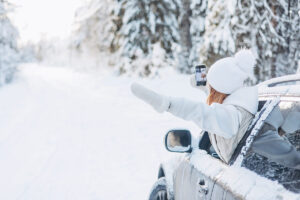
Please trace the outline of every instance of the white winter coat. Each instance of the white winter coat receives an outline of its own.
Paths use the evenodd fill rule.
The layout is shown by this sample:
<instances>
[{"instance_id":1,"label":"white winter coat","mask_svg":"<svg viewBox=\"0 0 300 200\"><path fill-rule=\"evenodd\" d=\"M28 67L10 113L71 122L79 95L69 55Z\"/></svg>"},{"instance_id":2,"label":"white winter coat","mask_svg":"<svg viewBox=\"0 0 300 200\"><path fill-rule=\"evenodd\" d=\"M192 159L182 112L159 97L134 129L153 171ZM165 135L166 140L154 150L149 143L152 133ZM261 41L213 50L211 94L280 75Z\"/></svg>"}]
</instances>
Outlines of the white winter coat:
<instances>
[{"instance_id":1,"label":"white winter coat","mask_svg":"<svg viewBox=\"0 0 300 200\"><path fill-rule=\"evenodd\" d=\"M214 148L222 160L227 163L230 159L236 147L243 136L254 115L257 111L258 105L258 96L257 87L245 87L239 89L231 94L224 100L223 104L215 103L208 105L205 103L192 101L182 98L178 98L170 97L171 106L168 111L178 117L195 122L202 130L209 132L211 142Z\"/></svg>"}]
</instances>

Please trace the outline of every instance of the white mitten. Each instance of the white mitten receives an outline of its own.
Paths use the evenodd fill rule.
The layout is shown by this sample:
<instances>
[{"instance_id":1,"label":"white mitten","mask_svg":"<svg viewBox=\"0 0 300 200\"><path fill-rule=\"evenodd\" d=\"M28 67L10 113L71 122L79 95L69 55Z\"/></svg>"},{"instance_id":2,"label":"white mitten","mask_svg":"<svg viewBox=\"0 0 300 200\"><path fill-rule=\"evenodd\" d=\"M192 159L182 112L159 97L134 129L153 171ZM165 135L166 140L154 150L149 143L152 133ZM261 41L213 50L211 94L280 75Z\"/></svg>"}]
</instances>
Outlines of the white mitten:
<instances>
[{"instance_id":1,"label":"white mitten","mask_svg":"<svg viewBox=\"0 0 300 200\"><path fill-rule=\"evenodd\" d=\"M156 111L161 113L168 110L169 106L170 106L170 102L169 98L163 95L161 95L141 85L137 83L133 83L131 86L131 90L133 94L139 98L152 106Z\"/></svg>"}]
</instances>

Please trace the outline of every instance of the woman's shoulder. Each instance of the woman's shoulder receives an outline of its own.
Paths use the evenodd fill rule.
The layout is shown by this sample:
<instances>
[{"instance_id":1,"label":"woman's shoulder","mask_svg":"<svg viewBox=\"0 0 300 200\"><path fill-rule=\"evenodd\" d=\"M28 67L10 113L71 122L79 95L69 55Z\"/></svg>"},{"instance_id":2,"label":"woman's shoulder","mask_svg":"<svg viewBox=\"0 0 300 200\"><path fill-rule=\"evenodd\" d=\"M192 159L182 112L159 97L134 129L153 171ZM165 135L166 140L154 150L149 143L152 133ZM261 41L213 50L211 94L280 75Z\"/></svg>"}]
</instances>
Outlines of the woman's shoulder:
<instances>
[{"instance_id":1,"label":"woman's shoulder","mask_svg":"<svg viewBox=\"0 0 300 200\"><path fill-rule=\"evenodd\" d=\"M257 112L258 106L258 90L256 86L251 86L253 87L244 87L237 90L231 94L224 100L223 104L226 105L231 105L243 108L244 109L252 114L254 114Z\"/></svg>"}]
</instances>

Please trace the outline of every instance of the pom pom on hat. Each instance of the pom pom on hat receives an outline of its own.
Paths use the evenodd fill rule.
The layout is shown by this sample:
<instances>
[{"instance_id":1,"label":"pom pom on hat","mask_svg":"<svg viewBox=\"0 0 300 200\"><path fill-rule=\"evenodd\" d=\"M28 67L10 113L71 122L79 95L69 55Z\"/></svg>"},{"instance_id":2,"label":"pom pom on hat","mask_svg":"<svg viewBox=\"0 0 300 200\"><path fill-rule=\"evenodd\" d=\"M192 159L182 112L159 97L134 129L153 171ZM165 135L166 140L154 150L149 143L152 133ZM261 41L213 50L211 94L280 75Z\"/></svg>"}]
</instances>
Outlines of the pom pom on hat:
<instances>
[{"instance_id":1,"label":"pom pom on hat","mask_svg":"<svg viewBox=\"0 0 300 200\"><path fill-rule=\"evenodd\" d=\"M239 88L243 87L244 81L249 77L253 77L253 71L255 64L255 58L251 51L246 49L242 49L235 54L234 57L228 57L220 59L211 66L207 75L207 80L210 85L216 90L221 93L230 94Z\"/></svg>"},{"instance_id":2,"label":"pom pom on hat","mask_svg":"<svg viewBox=\"0 0 300 200\"><path fill-rule=\"evenodd\" d=\"M234 55L234 58L238 67L249 76L252 76L255 64L255 58L251 50L243 49L239 51Z\"/></svg>"}]
</instances>

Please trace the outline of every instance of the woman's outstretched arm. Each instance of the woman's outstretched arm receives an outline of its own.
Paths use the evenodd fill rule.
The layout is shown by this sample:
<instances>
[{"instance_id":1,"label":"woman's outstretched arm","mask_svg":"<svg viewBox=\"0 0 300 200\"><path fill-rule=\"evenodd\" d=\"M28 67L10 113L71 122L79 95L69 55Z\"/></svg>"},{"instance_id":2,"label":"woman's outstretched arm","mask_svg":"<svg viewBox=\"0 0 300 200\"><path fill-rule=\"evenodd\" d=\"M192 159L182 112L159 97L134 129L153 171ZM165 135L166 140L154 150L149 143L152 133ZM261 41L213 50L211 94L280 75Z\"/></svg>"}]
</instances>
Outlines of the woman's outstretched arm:
<instances>
[{"instance_id":1,"label":"woman's outstretched arm","mask_svg":"<svg viewBox=\"0 0 300 200\"><path fill-rule=\"evenodd\" d=\"M204 103L200 102L196 102L183 98L179 98L169 97L170 107L167 111L176 116L182 118L182 119L192 121L197 124L200 128L204 130L226 138L230 138L236 134L237 134L242 117L240 111L235 107L231 105L226 105L222 104L214 103L210 106Z\"/></svg>"},{"instance_id":2,"label":"woman's outstretched arm","mask_svg":"<svg viewBox=\"0 0 300 200\"><path fill-rule=\"evenodd\" d=\"M133 94L150 105L159 112L167 111L174 115L183 119L195 122L200 128L206 131L216 134L225 138L230 138L236 134L238 130L241 119L241 114L235 106L214 103L210 106L204 103L191 101L183 98L168 97L157 93L137 83L133 83L131 87Z\"/></svg>"}]
</instances>

